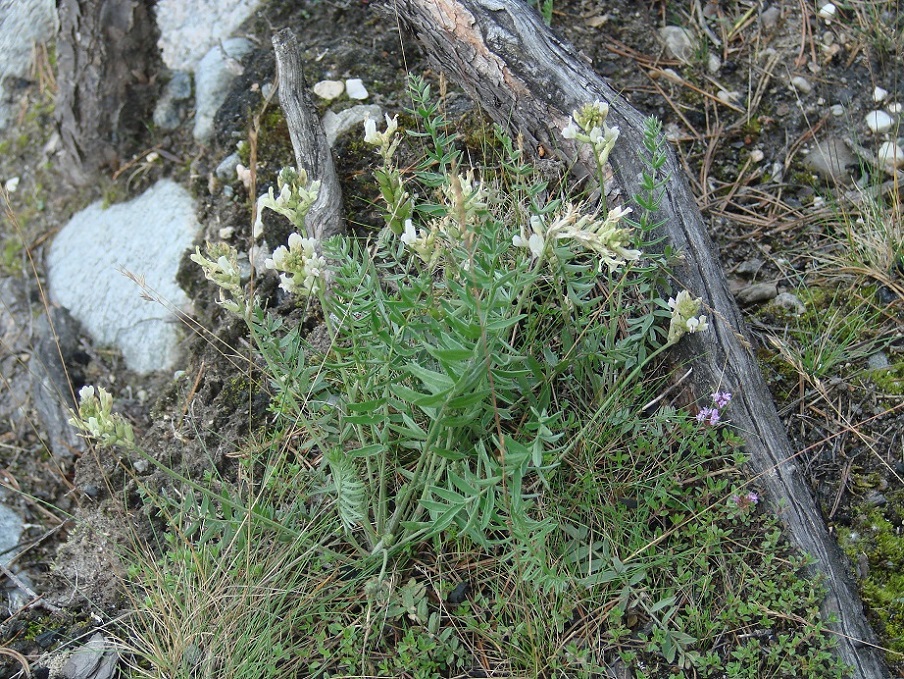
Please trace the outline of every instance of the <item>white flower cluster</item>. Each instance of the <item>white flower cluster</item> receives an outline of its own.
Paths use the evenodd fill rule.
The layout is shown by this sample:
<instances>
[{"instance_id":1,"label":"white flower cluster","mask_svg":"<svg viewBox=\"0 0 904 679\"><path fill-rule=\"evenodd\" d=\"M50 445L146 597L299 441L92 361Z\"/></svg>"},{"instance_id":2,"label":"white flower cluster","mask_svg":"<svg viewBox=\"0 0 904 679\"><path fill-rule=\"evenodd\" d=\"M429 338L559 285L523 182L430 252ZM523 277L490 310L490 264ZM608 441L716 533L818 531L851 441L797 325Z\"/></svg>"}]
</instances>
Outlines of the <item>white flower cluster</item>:
<instances>
[{"instance_id":1,"label":"white flower cluster","mask_svg":"<svg viewBox=\"0 0 904 679\"><path fill-rule=\"evenodd\" d=\"M619 136L619 128L615 126L609 127L606 123L609 111L609 105L598 100L592 103L586 104L579 110L573 111L572 119L563 130L563 138L575 140L590 144L594 150L597 163L601 169L606 163L610 153Z\"/></svg>"},{"instance_id":2,"label":"white flower cluster","mask_svg":"<svg viewBox=\"0 0 904 679\"><path fill-rule=\"evenodd\" d=\"M365 128L365 134L364 141L369 144L379 148L381 156L386 160L392 157L396 150L400 142L400 138L396 133L398 129L398 115L390 118L388 114L384 114L387 126L385 132L378 132L376 126L376 122L368 116L365 120L364 124Z\"/></svg>"},{"instance_id":3,"label":"white flower cluster","mask_svg":"<svg viewBox=\"0 0 904 679\"><path fill-rule=\"evenodd\" d=\"M274 252L272 257L265 260L265 268L280 271L280 287L290 294L302 294L307 295L316 294L324 290L324 279L326 268L326 260L316 252L317 241L312 238L305 238L296 233L292 233L288 239L288 247L280 246Z\"/></svg>"},{"instance_id":4,"label":"white flower cluster","mask_svg":"<svg viewBox=\"0 0 904 679\"><path fill-rule=\"evenodd\" d=\"M112 395L103 388L98 388L96 392L94 386L83 386L79 392L78 414L71 411L72 416L69 423L84 432L86 436L96 439L101 446L121 445L129 447L134 446L134 435L131 425L119 414L112 414Z\"/></svg>"},{"instance_id":5,"label":"white flower cluster","mask_svg":"<svg viewBox=\"0 0 904 679\"><path fill-rule=\"evenodd\" d=\"M433 219L426 228L415 226L412 219L406 219L401 239L404 244L428 265L434 265L439 259L445 243L454 243L465 242L475 225L480 223L480 213L486 210L491 199L491 194L482 182L475 179L472 171L465 174L448 174L441 189L447 211L441 218Z\"/></svg>"},{"instance_id":6,"label":"white flower cluster","mask_svg":"<svg viewBox=\"0 0 904 679\"><path fill-rule=\"evenodd\" d=\"M241 277L237 259L237 253L235 249L226 243L208 244L206 246L208 257L201 255L200 248L196 248L196 253L190 256L191 260L201 266L206 278L216 284L220 289L220 297L219 304L233 313L242 314L244 310L244 292L241 285Z\"/></svg>"},{"instance_id":7,"label":"white flower cluster","mask_svg":"<svg viewBox=\"0 0 904 679\"><path fill-rule=\"evenodd\" d=\"M259 197L257 203L257 215L253 228L253 235L255 239L261 236L263 232L262 212L266 208L282 215L289 219L298 230L302 229L304 225L304 218L317 198L321 184L320 180L310 182L304 169L297 171L293 168L283 168L278 175L277 182L279 194L275 195L272 186L267 193Z\"/></svg>"},{"instance_id":8,"label":"white flower cluster","mask_svg":"<svg viewBox=\"0 0 904 679\"><path fill-rule=\"evenodd\" d=\"M422 260L427 264L432 266L437 260L441 251L440 245L437 241L437 237L440 232L437 224L432 224L429 230L424 228L416 229L411 219L406 219L403 232L400 238L404 244Z\"/></svg>"},{"instance_id":9,"label":"white flower cluster","mask_svg":"<svg viewBox=\"0 0 904 679\"><path fill-rule=\"evenodd\" d=\"M683 290L674 298L670 298L668 303L672 313L668 337L668 344L674 344L686 333L692 334L706 330L709 326L705 315L697 315L702 305L702 298L692 298L688 290Z\"/></svg>"},{"instance_id":10,"label":"white flower cluster","mask_svg":"<svg viewBox=\"0 0 904 679\"><path fill-rule=\"evenodd\" d=\"M599 219L597 214L582 214L579 208L569 202L547 229L541 216L535 215L530 218L530 234L522 227L521 234L513 237L512 241L514 246L528 248L536 259L545 258L548 244L553 241L571 239L585 249L595 253L600 256L599 269L606 265L611 273L627 262L639 259L641 251L627 247L630 243L630 230L618 226L622 218L631 212L631 208L616 207L609 211L604 219Z\"/></svg>"}]
</instances>

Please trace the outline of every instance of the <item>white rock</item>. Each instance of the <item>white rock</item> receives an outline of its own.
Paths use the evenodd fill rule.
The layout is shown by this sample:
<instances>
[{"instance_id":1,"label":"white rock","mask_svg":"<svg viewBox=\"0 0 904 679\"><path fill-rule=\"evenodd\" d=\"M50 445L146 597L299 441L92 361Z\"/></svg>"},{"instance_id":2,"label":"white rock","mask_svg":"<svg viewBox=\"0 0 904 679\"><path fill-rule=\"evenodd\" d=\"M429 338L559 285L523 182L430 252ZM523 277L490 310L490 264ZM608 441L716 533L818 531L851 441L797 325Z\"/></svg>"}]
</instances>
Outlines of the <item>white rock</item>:
<instances>
[{"instance_id":1,"label":"white rock","mask_svg":"<svg viewBox=\"0 0 904 679\"><path fill-rule=\"evenodd\" d=\"M716 74L720 69L722 65L721 59L714 53L711 52L708 54L707 69L711 74Z\"/></svg>"},{"instance_id":2,"label":"white rock","mask_svg":"<svg viewBox=\"0 0 904 679\"><path fill-rule=\"evenodd\" d=\"M876 86L873 91L872 97L874 102L878 103L884 101L888 95L888 91L880 87Z\"/></svg>"},{"instance_id":3,"label":"white rock","mask_svg":"<svg viewBox=\"0 0 904 679\"><path fill-rule=\"evenodd\" d=\"M164 62L170 69L193 71L202 58L212 48L229 38L260 4L260 0L158 0L155 11L161 35L158 41Z\"/></svg>"},{"instance_id":4,"label":"white rock","mask_svg":"<svg viewBox=\"0 0 904 679\"><path fill-rule=\"evenodd\" d=\"M754 163L759 163L763 161L764 157L764 152L759 149L754 149L750 154L750 160Z\"/></svg>"},{"instance_id":5,"label":"white rock","mask_svg":"<svg viewBox=\"0 0 904 679\"><path fill-rule=\"evenodd\" d=\"M346 91L350 99L363 100L368 98L369 94L361 79L354 78L356 79L347 79L345 82Z\"/></svg>"},{"instance_id":6,"label":"white rock","mask_svg":"<svg viewBox=\"0 0 904 679\"><path fill-rule=\"evenodd\" d=\"M692 57L694 50L694 37L692 33L686 29L678 26L669 25L662 28L658 31L665 46L668 55L683 62L688 62Z\"/></svg>"},{"instance_id":7,"label":"white rock","mask_svg":"<svg viewBox=\"0 0 904 679\"><path fill-rule=\"evenodd\" d=\"M742 100L742 96L740 92L734 91L730 92L723 90L719 90L716 95L719 100L734 106L740 105Z\"/></svg>"},{"instance_id":8,"label":"white rock","mask_svg":"<svg viewBox=\"0 0 904 679\"><path fill-rule=\"evenodd\" d=\"M5 190L9 193L13 193L17 190L20 180L19 176L15 176L5 181L4 186Z\"/></svg>"},{"instance_id":9,"label":"white rock","mask_svg":"<svg viewBox=\"0 0 904 679\"><path fill-rule=\"evenodd\" d=\"M837 10L836 6L832 3L828 2L820 8L818 13L820 17L826 20L830 20L834 18Z\"/></svg>"},{"instance_id":10,"label":"white rock","mask_svg":"<svg viewBox=\"0 0 904 679\"><path fill-rule=\"evenodd\" d=\"M323 80L314 85L313 90L316 95L321 98L329 101L337 98L342 95L345 89L345 85L342 81L330 80Z\"/></svg>"},{"instance_id":11,"label":"white rock","mask_svg":"<svg viewBox=\"0 0 904 679\"><path fill-rule=\"evenodd\" d=\"M0 503L0 561L4 566L8 565L14 556L16 548L19 544L24 528L24 523L22 519L18 514L1 502Z\"/></svg>"},{"instance_id":12,"label":"white rock","mask_svg":"<svg viewBox=\"0 0 904 679\"><path fill-rule=\"evenodd\" d=\"M794 89L804 94L809 94L812 90L812 86L808 80L802 76L796 76L791 78L790 83Z\"/></svg>"},{"instance_id":13,"label":"white rock","mask_svg":"<svg viewBox=\"0 0 904 679\"><path fill-rule=\"evenodd\" d=\"M57 25L56 2L52 0L0 0L0 130L4 129L11 120L15 102L18 98L18 94L6 91L4 84L8 79L27 78L32 69L35 44L53 41Z\"/></svg>"},{"instance_id":14,"label":"white rock","mask_svg":"<svg viewBox=\"0 0 904 679\"><path fill-rule=\"evenodd\" d=\"M904 149L896 142L885 142L879 146L877 153L878 162L883 165L885 169L892 170L904 166Z\"/></svg>"},{"instance_id":15,"label":"white rock","mask_svg":"<svg viewBox=\"0 0 904 679\"><path fill-rule=\"evenodd\" d=\"M844 107L840 104L835 104L830 109L831 114L836 117L840 117L844 115Z\"/></svg>"},{"instance_id":16,"label":"white rock","mask_svg":"<svg viewBox=\"0 0 904 679\"><path fill-rule=\"evenodd\" d=\"M140 373L174 369L179 356L180 326L170 309L189 310L189 300L174 279L185 250L190 249L199 230L193 199L185 189L171 180L162 180L136 199L104 209L100 200L74 215L54 239L47 255L48 285L52 300L68 309L98 344L115 346L120 349L129 368ZM125 275L125 271L144 281L146 287L166 302L167 306L143 299L144 290Z\"/></svg>"},{"instance_id":17,"label":"white rock","mask_svg":"<svg viewBox=\"0 0 904 679\"><path fill-rule=\"evenodd\" d=\"M888 131L893 126L894 122L893 118L883 110L874 110L866 115L866 123L869 129L875 133L882 133Z\"/></svg>"},{"instance_id":18,"label":"white rock","mask_svg":"<svg viewBox=\"0 0 904 679\"><path fill-rule=\"evenodd\" d=\"M327 111L323 118L322 123L329 146L334 145L338 137L357 126L361 126L368 117L381 122L383 118L382 109L376 105L356 105L337 114L332 111ZM363 139L363 126L359 130Z\"/></svg>"},{"instance_id":19,"label":"white rock","mask_svg":"<svg viewBox=\"0 0 904 679\"><path fill-rule=\"evenodd\" d=\"M222 42L208 52L198 64L196 72L196 110L193 136L199 143L206 143L212 140L214 135L214 119L218 110L225 100L233 80L241 71L240 60L253 49L253 44L248 40L241 38L232 38Z\"/></svg>"},{"instance_id":20,"label":"white rock","mask_svg":"<svg viewBox=\"0 0 904 679\"><path fill-rule=\"evenodd\" d=\"M897 102L891 102L886 106L887 111L892 114L897 114L901 112L904 108L901 103Z\"/></svg>"}]
</instances>

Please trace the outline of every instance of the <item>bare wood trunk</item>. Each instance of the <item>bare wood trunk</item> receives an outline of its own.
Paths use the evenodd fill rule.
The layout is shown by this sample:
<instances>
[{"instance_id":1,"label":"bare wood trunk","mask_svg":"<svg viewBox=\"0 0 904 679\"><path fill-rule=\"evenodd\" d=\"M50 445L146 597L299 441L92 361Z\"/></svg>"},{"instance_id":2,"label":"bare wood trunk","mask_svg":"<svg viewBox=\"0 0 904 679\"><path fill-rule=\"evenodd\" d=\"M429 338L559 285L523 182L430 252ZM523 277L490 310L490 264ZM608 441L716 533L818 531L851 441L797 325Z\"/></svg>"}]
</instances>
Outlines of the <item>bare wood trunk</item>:
<instances>
[{"instance_id":1,"label":"bare wood trunk","mask_svg":"<svg viewBox=\"0 0 904 679\"><path fill-rule=\"evenodd\" d=\"M770 507L783 521L789 540L816 560L815 569L824 576L828 592L822 605L824 620L839 619L828 626L837 634L838 654L858 678L886 678L890 676L869 625L847 566L796 466L794 453L754 356L743 338L747 332L681 167L670 150L666 170L670 175L661 212L666 221L662 235L685 256L675 273L678 281L712 308L712 331L685 337L674 350L676 362L693 364L691 386L698 396L709 395L717 386L734 394L730 418L745 440L751 467ZM542 24L535 13L518 0L396 0L385 8L418 42L438 70L449 75L481 103L497 122L523 137L527 145L542 146L586 174L593 174L593 159L561 134L574 109L598 99L613 105L609 120L620 127L621 135L610 160L624 197L639 193L643 167L638 152L642 147L644 117L627 103L592 68Z\"/></svg>"},{"instance_id":2,"label":"bare wood trunk","mask_svg":"<svg viewBox=\"0 0 904 679\"><path fill-rule=\"evenodd\" d=\"M66 161L64 169L75 185L89 184L98 170L105 167L115 168L119 163L119 154L144 132L156 92L155 77L161 62L156 44L157 31L152 10L155 0L59 0L60 33L57 45L59 93L56 106L56 116Z\"/></svg>"},{"instance_id":3,"label":"bare wood trunk","mask_svg":"<svg viewBox=\"0 0 904 679\"><path fill-rule=\"evenodd\" d=\"M341 188L321 121L307 91L297 40L291 29L285 28L274 35L272 39L277 67L280 102L286 118L298 170L304 168L311 180L319 180L321 184L317 199L309 210L305 220L308 234L319 241L345 231L345 225L342 215L342 203Z\"/></svg>"}]
</instances>

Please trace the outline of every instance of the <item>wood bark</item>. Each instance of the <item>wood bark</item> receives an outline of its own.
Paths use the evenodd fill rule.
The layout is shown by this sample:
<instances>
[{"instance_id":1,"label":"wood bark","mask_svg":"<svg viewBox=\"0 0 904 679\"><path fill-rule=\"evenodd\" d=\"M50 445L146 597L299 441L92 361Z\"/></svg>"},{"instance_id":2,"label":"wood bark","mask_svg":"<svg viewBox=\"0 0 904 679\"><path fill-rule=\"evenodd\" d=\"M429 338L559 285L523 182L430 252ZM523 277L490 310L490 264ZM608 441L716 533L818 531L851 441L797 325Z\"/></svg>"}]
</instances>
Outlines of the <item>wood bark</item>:
<instances>
[{"instance_id":1,"label":"wood bark","mask_svg":"<svg viewBox=\"0 0 904 679\"><path fill-rule=\"evenodd\" d=\"M342 200L341 189L325 134L319 117L307 91L297 39L291 29L282 29L272 37L277 68L279 98L287 123L298 170L304 167L310 180L318 180L322 183L317 198L307 214L305 222L309 235L320 241L345 231L345 225L342 215Z\"/></svg>"},{"instance_id":2,"label":"wood bark","mask_svg":"<svg viewBox=\"0 0 904 679\"><path fill-rule=\"evenodd\" d=\"M59 92L56 105L56 113L65 161L63 168L73 184L85 185L91 182L99 169L106 167L115 168L119 163L121 153L131 151L135 141L144 131L156 93L155 76L162 65L156 43L158 35L152 9L155 0L59 0L60 35L57 43Z\"/></svg>"},{"instance_id":3,"label":"wood bark","mask_svg":"<svg viewBox=\"0 0 904 679\"><path fill-rule=\"evenodd\" d=\"M671 149L665 170L670 174L660 216L665 219L662 236L683 254L683 261L675 270L677 289L686 288L710 307L711 331L685 337L674 350L676 363L693 365L690 383L696 395L704 399L717 388L734 393L730 418L746 442L749 466L770 508L781 518L790 541L815 559L814 569L823 575L828 592L822 604L822 615L837 636L837 653L852 669L852 677L877 679L890 677L843 556L832 538L795 462L796 457L749 344L745 341L746 327L725 279L692 192ZM527 146L544 148L584 173L591 174L595 166L587 151L562 137L561 130L568 124L572 111L595 99L611 104L609 123L619 126L621 135L610 160L624 197L639 193L643 165L638 152L642 148L644 116L630 106L590 65L552 33L527 6L517 0L394 0L382 9L414 37L436 69L460 84L499 123L524 139Z\"/></svg>"}]
</instances>

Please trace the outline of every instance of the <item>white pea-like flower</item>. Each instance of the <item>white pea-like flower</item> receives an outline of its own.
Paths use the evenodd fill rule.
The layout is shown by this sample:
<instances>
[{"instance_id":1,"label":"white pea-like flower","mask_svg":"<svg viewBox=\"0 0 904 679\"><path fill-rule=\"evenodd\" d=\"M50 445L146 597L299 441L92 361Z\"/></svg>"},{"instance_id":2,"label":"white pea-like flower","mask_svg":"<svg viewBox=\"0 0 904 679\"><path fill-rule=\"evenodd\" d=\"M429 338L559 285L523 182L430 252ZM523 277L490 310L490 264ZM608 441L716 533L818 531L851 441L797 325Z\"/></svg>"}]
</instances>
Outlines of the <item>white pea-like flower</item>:
<instances>
[{"instance_id":1,"label":"white pea-like flower","mask_svg":"<svg viewBox=\"0 0 904 679\"><path fill-rule=\"evenodd\" d=\"M683 290L674 298L670 298L668 302L669 306L672 310L672 315L669 329L668 344L674 344L685 334L692 334L704 331L709 327L706 315L697 315L702 305L702 298L692 298L688 290Z\"/></svg>"}]
</instances>

